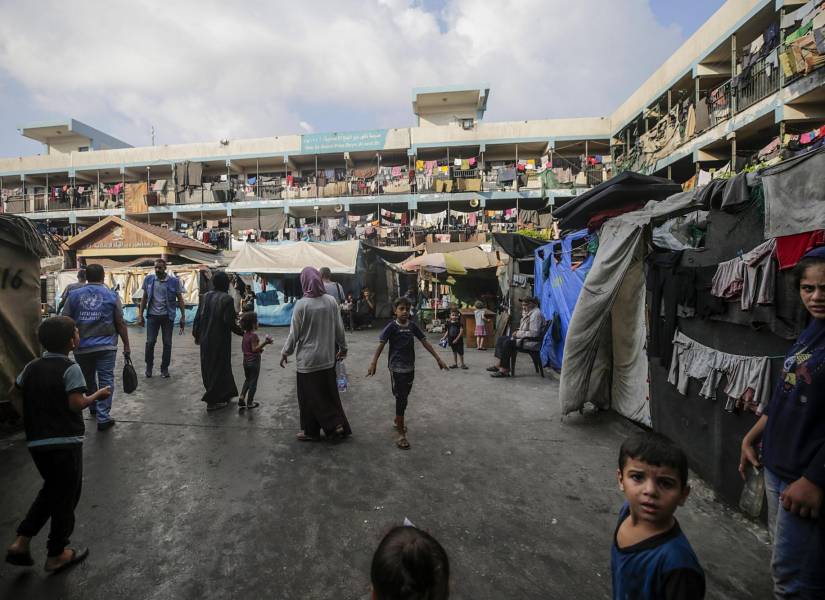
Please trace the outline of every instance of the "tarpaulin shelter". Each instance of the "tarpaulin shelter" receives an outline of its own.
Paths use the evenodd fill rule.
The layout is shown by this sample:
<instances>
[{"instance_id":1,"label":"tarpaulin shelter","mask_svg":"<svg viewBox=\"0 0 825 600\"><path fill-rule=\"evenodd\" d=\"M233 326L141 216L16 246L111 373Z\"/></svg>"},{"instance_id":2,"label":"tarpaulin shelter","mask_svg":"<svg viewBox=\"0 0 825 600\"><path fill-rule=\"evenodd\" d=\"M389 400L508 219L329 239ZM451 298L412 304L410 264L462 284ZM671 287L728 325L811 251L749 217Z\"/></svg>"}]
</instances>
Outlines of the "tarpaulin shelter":
<instances>
[{"instance_id":1,"label":"tarpaulin shelter","mask_svg":"<svg viewBox=\"0 0 825 600\"><path fill-rule=\"evenodd\" d=\"M660 202L650 202L641 210L628 213L607 221L600 230L599 248L574 310L567 334L560 384L560 397L563 415L579 410L588 402L600 408L612 408L628 418L646 425L651 424L648 390L648 367L645 345L647 334L645 319L645 284L644 263L646 248L643 232L654 221L661 221L702 207L694 191L674 195Z\"/></svg>"},{"instance_id":2,"label":"tarpaulin shelter","mask_svg":"<svg viewBox=\"0 0 825 600\"><path fill-rule=\"evenodd\" d=\"M664 199L681 191L681 185L665 178L649 176L627 171L611 179L594 187L583 194L576 197L554 211L554 216L563 230L580 229L588 226L590 221L602 214L614 215L630 207L635 208L643 206L647 201Z\"/></svg>"},{"instance_id":3,"label":"tarpaulin shelter","mask_svg":"<svg viewBox=\"0 0 825 600\"><path fill-rule=\"evenodd\" d=\"M246 243L226 270L235 274L259 275L260 281L254 282L253 288L256 293L256 311L261 325L290 325L294 299L301 297L298 277L303 269L308 266L317 268L328 267L336 278L362 279L365 270L361 257L359 240L336 242L290 242L274 244L258 243ZM344 289L361 286L359 280L356 284L345 282Z\"/></svg>"},{"instance_id":4,"label":"tarpaulin shelter","mask_svg":"<svg viewBox=\"0 0 825 600\"><path fill-rule=\"evenodd\" d=\"M154 272L154 267L117 267L109 268L104 265L105 273L104 283L113 290L117 292L124 308L123 313L125 321L130 324L137 322L137 305L142 295L143 282L147 275ZM202 282L201 271L209 271L208 267L195 264L188 265L168 265L168 272L178 278L182 284L184 301L187 305L186 322L191 323L194 319L201 293L207 290L201 290ZM55 306L58 306L63 290L70 284L76 282L77 270L64 270L57 274L55 280ZM180 320L180 312L176 311L176 324ZM99 262L95 260L89 264Z\"/></svg>"},{"instance_id":5,"label":"tarpaulin shelter","mask_svg":"<svg viewBox=\"0 0 825 600\"><path fill-rule=\"evenodd\" d=\"M594 255L587 252L585 260L577 265L573 264L573 246L575 242L587 244L593 236L586 230L582 230L538 248L535 252L535 295L539 300L543 317L550 325L541 346L541 359L543 365L549 365L557 370L561 369L566 336L571 318L586 276L593 263Z\"/></svg>"},{"instance_id":6,"label":"tarpaulin shelter","mask_svg":"<svg viewBox=\"0 0 825 600\"><path fill-rule=\"evenodd\" d=\"M0 214L0 314L0 422L21 415L21 400L14 384L15 378L26 364L40 354L40 346L36 333L40 317L41 302L40 259L57 252L55 245L39 234L30 220L12 215Z\"/></svg>"},{"instance_id":7,"label":"tarpaulin shelter","mask_svg":"<svg viewBox=\"0 0 825 600\"><path fill-rule=\"evenodd\" d=\"M825 146L823 148L788 160L762 171L761 173L765 199L765 237L773 237L799 234L825 228L825 186L823 186L823 173L825 173Z\"/></svg>"},{"instance_id":8,"label":"tarpaulin shelter","mask_svg":"<svg viewBox=\"0 0 825 600\"><path fill-rule=\"evenodd\" d=\"M335 274L355 275L360 243L356 240L336 242L303 242L272 244L246 244L227 268L227 272L240 273L252 273L282 275L299 275L302 269L309 266L317 268L327 267Z\"/></svg>"}]
</instances>

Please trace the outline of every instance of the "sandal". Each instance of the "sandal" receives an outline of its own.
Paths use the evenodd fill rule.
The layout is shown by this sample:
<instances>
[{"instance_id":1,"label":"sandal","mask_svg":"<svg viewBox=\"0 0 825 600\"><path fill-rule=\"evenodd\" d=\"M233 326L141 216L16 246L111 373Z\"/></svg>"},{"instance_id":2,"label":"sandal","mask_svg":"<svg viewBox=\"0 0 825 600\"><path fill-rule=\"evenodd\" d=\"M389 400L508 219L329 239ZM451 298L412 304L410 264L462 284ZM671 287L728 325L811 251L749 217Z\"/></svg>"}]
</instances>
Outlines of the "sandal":
<instances>
[{"instance_id":1,"label":"sandal","mask_svg":"<svg viewBox=\"0 0 825 600\"><path fill-rule=\"evenodd\" d=\"M17 552L7 551L5 562L15 566L32 566L35 564L32 556L30 552Z\"/></svg>"},{"instance_id":2,"label":"sandal","mask_svg":"<svg viewBox=\"0 0 825 600\"><path fill-rule=\"evenodd\" d=\"M449 366L449 369L456 369L460 367L456 364L454 365Z\"/></svg>"},{"instance_id":3,"label":"sandal","mask_svg":"<svg viewBox=\"0 0 825 600\"><path fill-rule=\"evenodd\" d=\"M89 553L88 547L82 550L72 549L72 558L65 562L53 568L45 567L45 570L50 573L55 574L65 570L84 561L88 557Z\"/></svg>"},{"instance_id":4,"label":"sandal","mask_svg":"<svg viewBox=\"0 0 825 600\"><path fill-rule=\"evenodd\" d=\"M256 401L252 401L246 405L246 409L251 410L260 406L260 403Z\"/></svg>"},{"instance_id":5,"label":"sandal","mask_svg":"<svg viewBox=\"0 0 825 600\"><path fill-rule=\"evenodd\" d=\"M304 432L300 432L296 435L296 439L299 441L315 441L318 439L315 437L306 435Z\"/></svg>"},{"instance_id":6,"label":"sandal","mask_svg":"<svg viewBox=\"0 0 825 600\"><path fill-rule=\"evenodd\" d=\"M500 368L493 366L486 368L486 371L491 372L498 372Z\"/></svg>"},{"instance_id":7,"label":"sandal","mask_svg":"<svg viewBox=\"0 0 825 600\"><path fill-rule=\"evenodd\" d=\"M497 370L495 373L491 373L490 377L497 378L506 378L510 376L508 372L508 374L502 373L503 372Z\"/></svg>"},{"instance_id":8,"label":"sandal","mask_svg":"<svg viewBox=\"0 0 825 600\"><path fill-rule=\"evenodd\" d=\"M462 365L459 367L463 370L468 370L468 367L466 365Z\"/></svg>"},{"instance_id":9,"label":"sandal","mask_svg":"<svg viewBox=\"0 0 825 600\"><path fill-rule=\"evenodd\" d=\"M408 450L410 449L410 445L408 441L405 436L402 435L396 442L396 446L400 449L404 450Z\"/></svg>"}]
</instances>

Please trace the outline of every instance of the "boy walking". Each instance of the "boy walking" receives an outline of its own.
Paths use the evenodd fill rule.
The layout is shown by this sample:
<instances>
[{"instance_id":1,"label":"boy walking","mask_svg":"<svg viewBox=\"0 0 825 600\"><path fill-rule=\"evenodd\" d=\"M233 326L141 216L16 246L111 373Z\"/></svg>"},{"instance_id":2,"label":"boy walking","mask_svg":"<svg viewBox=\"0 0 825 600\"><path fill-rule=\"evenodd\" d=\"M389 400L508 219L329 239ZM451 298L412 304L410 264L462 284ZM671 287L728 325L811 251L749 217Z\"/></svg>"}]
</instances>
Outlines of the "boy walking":
<instances>
[{"instance_id":1,"label":"boy walking","mask_svg":"<svg viewBox=\"0 0 825 600\"><path fill-rule=\"evenodd\" d=\"M88 555L88 549L79 550L67 547L75 524L74 510L80 498L82 479L82 447L85 429L82 414L83 409L108 396L112 390L107 386L86 397L86 384L82 369L67 356L79 345L79 333L72 318L59 316L44 320L38 330L38 338L45 351L41 357L27 364L16 380L16 385L22 389L24 421L28 449L44 481L43 486L17 531L17 537L7 551L5 562L19 566L30 566L34 564L30 549L31 538L38 534L47 521L51 519L45 570L49 572L60 571L84 560Z\"/></svg>"},{"instance_id":2,"label":"boy walking","mask_svg":"<svg viewBox=\"0 0 825 600\"><path fill-rule=\"evenodd\" d=\"M440 369L447 369L446 365L426 338L419 326L410 320L410 300L404 296L394 301L394 311L395 319L386 326L379 336L379 343L367 373L367 377L375 375L378 360L386 344L389 343L388 364L391 376L392 389L396 402L396 414L393 427L400 433L396 444L399 449L409 449L410 445L406 437L405 413L415 374L415 355L414 338L418 339L426 350L434 357Z\"/></svg>"},{"instance_id":3,"label":"boy walking","mask_svg":"<svg viewBox=\"0 0 825 600\"><path fill-rule=\"evenodd\" d=\"M614 536L611 553L613 596L614 600L701 600L705 594L705 577L696 555L674 516L676 509L684 504L689 494L687 458L682 450L667 437L653 432L639 432L629 437L622 445L619 456L618 483L626 498Z\"/></svg>"}]
</instances>

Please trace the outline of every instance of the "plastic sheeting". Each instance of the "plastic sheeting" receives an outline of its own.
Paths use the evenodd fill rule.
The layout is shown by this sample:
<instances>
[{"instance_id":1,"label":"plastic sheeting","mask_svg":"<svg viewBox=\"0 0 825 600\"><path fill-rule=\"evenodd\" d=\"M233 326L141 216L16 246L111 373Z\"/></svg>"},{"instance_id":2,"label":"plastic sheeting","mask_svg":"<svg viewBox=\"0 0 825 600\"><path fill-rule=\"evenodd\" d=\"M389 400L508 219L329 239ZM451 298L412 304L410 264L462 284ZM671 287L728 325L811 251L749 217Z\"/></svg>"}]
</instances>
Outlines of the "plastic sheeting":
<instances>
[{"instance_id":1,"label":"plastic sheeting","mask_svg":"<svg viewBox=\"0 0 825 600\"><path fill-rule=\"evenodd\" d=\"M572 315L586 276L592 266L594 258L591 254L574 270L572 262L572 248L573 242L584 239L589 239L590 235L586 229L567 236L561 240L552 242L535 250L535 292L539 300L542 314L546 321L551 324L546 334L541 347L541 358L544 365L549 365L557 370L561 369L566 335ZM555 257L558 251L561 258Z\"/></svg>"},{"instance_id":2,"label":"plastic sheeting","mask_svg":"<svg viewBox=\"0 0 825 600\"><path fill-rule=\"evenodd\" d=\"M762 178L765 200L765 237L770 238L804 233L825 228L825 160L825 148L788 160L762 171Z\"/></svg>"},{"instance_id":3,"label":"plastic sheeting","mask_svg":"<svg viewBox=\"0 0 825 600\"><path fill-rule=\"evenodd\" d=\"M694 210L699 206L693 190L675 195L660 202L651 202L642 210L628 213L610 220L602 227L599 238L599 248L574 310L567 334L560 384L560 397L563 415L579 410L588 402L600 408L610 407L630 419L646 425L651 425L649 402L647 357L644 349L646 337L644 262L646 248L643 233L652 221L662 221Z\"/></svg>"},{"instance_id":4,"label":"plastic sheeting","mask_svg":"<svg viewBox=\"0 0 825 600\"><path fill-rule=\"evenodd\" d=\"M245 244L227 269L228 273L299 274L304 267L311 266L316 268L329 267L334 274L355 274L360 245L358 240L338 242L300 242L289 244L261 244L255 243Z\"/></svg>"},{"instance_id":5,"label":"plastic sheeting","mask_svg":"<svg viewBox=\"0 0 825 600\"><path fill-rule=\"evenodd\" d=\"M142 293L142 285L145 278L148 274L154 272L154 268L142 267L132 267L134 268L106 270L104 281L108 287L117 291L121 301L124 306L137 303ZM199 301L200 267L170 265L167 270L179 280L184 289L183 295L185 303L197 307ZM57 273L55 280L55 307L59 304L62 293L66 286L77 281L77 270L67 270Z\"/></svg>"}]
</instances>

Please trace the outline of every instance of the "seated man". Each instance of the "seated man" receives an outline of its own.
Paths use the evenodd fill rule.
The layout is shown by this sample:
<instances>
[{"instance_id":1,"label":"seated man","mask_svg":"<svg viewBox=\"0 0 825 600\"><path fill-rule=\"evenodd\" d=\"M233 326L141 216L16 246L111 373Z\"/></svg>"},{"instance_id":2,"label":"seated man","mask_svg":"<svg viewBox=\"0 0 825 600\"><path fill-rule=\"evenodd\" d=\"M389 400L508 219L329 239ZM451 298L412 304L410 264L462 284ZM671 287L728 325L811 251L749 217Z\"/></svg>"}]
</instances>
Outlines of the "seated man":
<instances>
[{"instance_id":1,"label":"seated man","mask_svg":"<svg viewBox=\"0 0 825 600\"><path fill-rule=\"evenodd\" d=\"M496 365L488 368L493 378L506 377L510 375L511 358L517 349L538 350L542 344L540 338L544 323L544 319L539 308L539 303L536 297L521 298L522 317L518 329L509 336L502 336L497 339L495 349L495 356L498 360Z\"/></svg>"}]
</instances>

